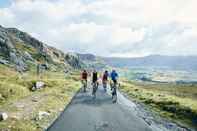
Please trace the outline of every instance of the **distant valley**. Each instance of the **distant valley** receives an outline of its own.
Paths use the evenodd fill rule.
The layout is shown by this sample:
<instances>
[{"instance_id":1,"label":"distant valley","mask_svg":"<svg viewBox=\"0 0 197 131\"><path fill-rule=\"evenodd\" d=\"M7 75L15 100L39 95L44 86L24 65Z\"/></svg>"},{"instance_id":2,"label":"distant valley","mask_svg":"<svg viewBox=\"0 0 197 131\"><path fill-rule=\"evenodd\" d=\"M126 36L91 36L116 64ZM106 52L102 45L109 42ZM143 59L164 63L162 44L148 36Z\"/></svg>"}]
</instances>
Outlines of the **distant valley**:
<instances>
[{"instance_id":1,"label":"distant valley","mask_svg":"<svg viewBox=\"0 0 197 131\"><path fill-rule=\"evenodd\" d=\"M177 70L197 70L197 56L172 56L154 55L150 55L150 56L135 58L126 58L110 57L106 57L102 59L105 61L106 65L107 64L114 67L120 67L120 68L124 67L128 68L133 67L144 67L148 68L152 67L157 68L165 68Z\"/></svg>"}]
</instances>

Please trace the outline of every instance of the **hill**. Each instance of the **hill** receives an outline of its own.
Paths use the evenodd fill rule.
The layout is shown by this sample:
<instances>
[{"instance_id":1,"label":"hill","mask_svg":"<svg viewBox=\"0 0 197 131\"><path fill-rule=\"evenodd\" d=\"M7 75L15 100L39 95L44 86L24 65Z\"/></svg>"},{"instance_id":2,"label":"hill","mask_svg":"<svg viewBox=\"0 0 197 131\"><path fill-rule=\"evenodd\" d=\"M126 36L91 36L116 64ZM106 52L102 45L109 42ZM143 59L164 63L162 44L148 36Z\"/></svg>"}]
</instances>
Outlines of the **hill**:
<instances>
[{"instance_id":1,"label":"hill","mask_svg":"<svg viewBox=\"0 0 197 131\"><path fill-rule=\"evenodd\" d=\"M173 56L155 55L151 55L149 56L137 58L124 58L112 57L102 58L105 62L107 64L114 67L156 67L160 68L165 67L163 68L177 69L196 70L197 68L197 56Z\"/></svg>"},{"instance_id":2,"label":"hill","mask_svg":"<svg viewBox=\"0 0 197 131\"><path fill-rule=\"evenodd\" d=\"M65 53L55 48L51 47L44 43L38 40L27 33L21 31L15 28L5 28L0 25L0 130L23 131L41 131L48 127L50 123L56 119L63 110L65 106L69 103L74 95L81 87L78 69L80 69L86 66L77 54L71 53ZM46 68L41 71L38 76L38 67ZM7 118L3 120L2 117L2 113L6 114ZM43 85L38 88L39 83Z\"/></svg>"},{"instance_id":3,"label":"hill","mask_svg":"<svg viewBox=\"0 0 197 131\"><path fill-rule=\"evenodd\" d=\"M40 41L30 35L15 28L5 28L1 26L0 27L0 63L6 65L10 66L14 66L18 71L24 71L29 70L33 65L33 67L39 63L43 64L51 69L55 70L59 69L70 68L81 68L85 65L84 64L79 58L76 54L70 53L64 53L61 51L55 48L51 47Z\"/></svg>"},{"instance_id":4,"label":"hill","mask_svg":"<svg viewBox=\"0 0 197 131\"><path fill-rule=\"evenodd\" d=\"M107 66L103 59L99 57L92 54L83 54L77 53L77 54L81 61L82 60L83 61L88 69L95 69L100 70L107 67Z\"/></svg>"}]
</instances>

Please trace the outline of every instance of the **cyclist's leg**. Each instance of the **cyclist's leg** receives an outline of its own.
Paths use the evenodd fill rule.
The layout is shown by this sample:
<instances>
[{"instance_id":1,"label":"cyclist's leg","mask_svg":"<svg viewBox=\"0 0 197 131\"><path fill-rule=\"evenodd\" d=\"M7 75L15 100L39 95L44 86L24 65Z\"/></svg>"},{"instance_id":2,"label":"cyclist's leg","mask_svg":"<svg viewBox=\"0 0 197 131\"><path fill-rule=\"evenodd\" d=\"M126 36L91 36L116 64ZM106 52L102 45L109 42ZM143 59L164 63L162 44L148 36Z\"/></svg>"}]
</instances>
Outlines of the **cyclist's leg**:
<instances>
[{"instance_id":1,"label":"cyclist's leg","mask_svg":"<svg viewBox=\"0 0 197 131\"><path fill-rule=\"evenodd\" d=\"M92 95L94 95L94 81L92 84Z\"/></svg>"},{"instance_id":2,"label":"cyclist's leg","mask_svg":"<svg viewBox=\"0 0 197 131\"><path fill-rule=\"evenodd\" d=\"M96 94L95 93L95 87L96 89L95 85L95 82L93 82L92 87L92 95Z\"/></svg>"},{"instance_id":3,"label":"cyclist's leg","mask_svg":"<svg viewBox=\"0 0 197 131\"><path fill-rule=\"evenodd\" d=\"M105 81L103 81L103 87L105 92L106 92L107 86L107 82Z\"/></svg>"},{"instance_id":4,"label":"cyclist's leg","mask_svg":"<svg viewBox=\"0 0 197 131\"><path fill-rule=\"evenodd\" d=\"M81 90L85 89L84 88L84 80L82 79L81 81L82 85Z\"/></svg>"},{"instance_id":5,"label":"cyclist's leg","mask_svg":"<svg viewBox=\"0 0 197 131\"><path fill-rule=\"evenodd\" d=\"M97 88L97 84L96 81L93 85L93 94L92 92L93 98L96 98L96 92Z\"/></svg>"},{"instance_id":6,"label":"cyclist's leg","mask_svg":"<svg viewBox=\"0 0 197 131\"><path fill-rule=\"evenodd\" d=\"M85 93L86 89L86 80L84 78L83 83L83 90Z\"/></svg>"},{"instance_id":7,"label":"cyclist's leg","mask_svg":"<svg viewBox=\"0 0 197 131\"><path fill-rule=\"evenodd\" d=\"M84 89L86 92L87 86L87 78L85 81Z\"/></svg>"}]
</instances>

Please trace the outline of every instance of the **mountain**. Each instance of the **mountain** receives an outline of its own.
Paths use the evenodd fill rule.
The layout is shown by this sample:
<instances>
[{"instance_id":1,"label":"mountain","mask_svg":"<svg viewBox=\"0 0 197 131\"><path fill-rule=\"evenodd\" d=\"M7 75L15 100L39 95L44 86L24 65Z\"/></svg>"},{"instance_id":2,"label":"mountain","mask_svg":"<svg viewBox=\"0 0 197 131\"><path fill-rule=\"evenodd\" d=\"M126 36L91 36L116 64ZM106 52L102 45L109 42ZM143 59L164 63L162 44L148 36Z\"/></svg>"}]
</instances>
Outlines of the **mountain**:
<instances>
[{"instance_id":1,"label":"mountain","mask_svg":"<svg viewBox=\"0 0 197 131\"><path fill-rule=\"evenodd\" d=\"M103 59L99 57L92 54L83 54L77 53L78 57L85 63L86 67L86 68L91 69L95 69L100 70L104 68L106 68L107 65L105 63Z\"/></svg>"},{"instance_id":2,"label":"mountain","mask_svg":"<svg viewBox=\"0 0 197 131\"><path fill-rule=\"evenodd\" d=\"M77 54L69 53L64 53L61 51L53 47L49 46L33 37L30 35L15 28L5 28L1 26L0 27L0 64L3 64L16 67L17 71L24 71L28 70L33 66L37 65L39 63L47 65L50 69L54 69L75 68L81 68L85 65L82 60L81 61Z\"/></svg>"},{"instance_id":3,"label":"mountain","mask_svg":"<svg viewBox=\"0 0 197 131\"><path fill-rule=\"evenodd\" d=\"M163 67L173 69L182 69L193 70L197 70L197 56L173 56L155 55L151 55L149 56L137 58L122 58L114 57L102 58L105 62L107 64L114 67L159 67L159 68Z\"/></svg>"}]
</instances>

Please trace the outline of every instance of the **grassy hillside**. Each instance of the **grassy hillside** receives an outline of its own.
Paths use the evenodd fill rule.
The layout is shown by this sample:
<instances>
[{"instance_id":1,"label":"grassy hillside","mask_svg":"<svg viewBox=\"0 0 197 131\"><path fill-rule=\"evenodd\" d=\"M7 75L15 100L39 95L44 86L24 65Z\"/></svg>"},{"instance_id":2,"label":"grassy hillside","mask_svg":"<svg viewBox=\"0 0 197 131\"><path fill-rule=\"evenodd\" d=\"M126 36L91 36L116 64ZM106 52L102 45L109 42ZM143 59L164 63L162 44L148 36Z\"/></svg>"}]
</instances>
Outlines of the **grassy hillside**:
<instances>
[{"instance_id":1,"label":"grassy hillside","mask_svg":"<svg viewBox=\"0 0 197 131\"><path fill-rule=\"evenodd\" d=\"M8 120L0 122L0 130L4 130L9 129L13 131L38 131L42 130L47 127L50 122L55 119L64 108L69 102L73 96L78 90L80 88L80 84L78 80L78 72L72 72L66 76L63 72L55 72L47 71L43 73L39 79L38 78L35 71L27 72L23 74L20 74L13 69L2 65L0 65L0 111L6 112L9 116ZM33 85L37 81L42 81L46 84L45 88L32 92L31 89ZM40 119L38 115L41 110L50 114L50 115Z\"/></svg>"},{"instance_id":2,"label":"grassy hillside","mask_svg":"<svg viewBox=\"0 0 197 131\"><path fill-rule=\"evenodd\" d=\"M49 123L57 117L58 115L70 101L74 94L79 90L80 86L78 79L78 74L76 70L80 69L85 65L81 59L75 54L71 53L65 53L53 47L49 46L33 37L27 33L19 30L15 28L5 28L0 25L0 112L6 112L9 116L8 120L4 121L0 121L0 130L23 131L37 131L42 130L47 127ZM31 91L34 84L39 81L44 82L45 84L44 88L40 89L41 90ZM43 119L39 118L44 114L45 115ZM64 72L70 73L66 75Z\"/></svg>"},{"instance_id":3,"label":"grassy hillside","mask_svg":"<svg viewBox=\"0 0 197 131\"><path fill-rule=\"evenodd\" d=\"M121 86L120 90L125 93L132 99L138 102L143 103L147 105L152 109L164 117L172 120L182 125L187 125L188 127L192 127L197 128L197 85L195 84L171 84L173 83L167 84L163 84L143 82L143 83L139 82L123 80L122 86Z\"/></svg>"}]
</instances>

